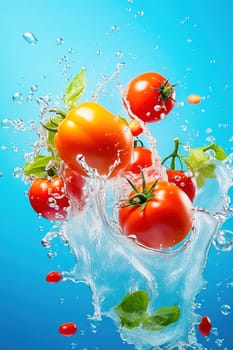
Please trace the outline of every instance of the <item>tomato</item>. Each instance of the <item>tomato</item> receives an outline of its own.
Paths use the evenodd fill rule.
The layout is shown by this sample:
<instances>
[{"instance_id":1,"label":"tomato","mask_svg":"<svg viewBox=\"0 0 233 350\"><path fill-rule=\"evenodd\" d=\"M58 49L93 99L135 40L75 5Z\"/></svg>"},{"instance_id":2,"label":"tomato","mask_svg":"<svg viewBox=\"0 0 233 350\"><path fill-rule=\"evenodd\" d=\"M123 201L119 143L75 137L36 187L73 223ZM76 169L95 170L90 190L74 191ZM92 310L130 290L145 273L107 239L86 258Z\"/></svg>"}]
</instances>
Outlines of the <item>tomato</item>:
<instances>
[{"instance_id":1,"label":"tomato","mask_svg":"<svg viewBox=\"0 0 233 350\"><path fill-rule=\"evenodd\" d=\"M192 176L187 175L184 171L178 170L167 169L166 171L167 173L169 183L170 182L175 184L185 192L193 203L196 193L196 185Z\"/></svg>"},{"instance_id":2,"label":"tomato","mask_svg":"<svg viewBox=\"0 0 233 350\"><path fill-rule=\"evenodd\" d=\"M136 190L129 194L127 201L120 205L118 217L120 226L123 234L135 239L137 243L149 248L162 250L170 248L176 245L184 239L188 234L192 227L193 212L192 209L192 203L186 194L176 185L159 179L157 183L150 182L146 184L143 180L143 186L135 187Z\"/></svg>"},{"instance_id":3,"label":"tomato","mask_svg":"<svg viewBox=\"0 0 233 350\"><path fill-rule=\"evenodd\" d=\"M134 137L138 136L143 133L143 129L139 122L137 120L133 120L129 122L129 127L133 136L136 136Z\"/></svg>"},{"instance_id":4,"label":"tomato","mask_svg":"<svg viewBox=\"0 0 233 350\"><path fill-rule=\"evenodd\" d=\"M158 73L151 72L147 72L140 75L131 80L126 88L123 93L123 103L130 117L135 118L135 116L145 122L154 122L158 121L162 119L171 111L174 106L175 102L175 93L174 86L169 83L167 79Z\"/></svg>"},{"instance_id":5,"label":"tomato","mask_svg":"<svg viewBox=\"0 0 233 350\"><path fill-rule=\"evenodd\" d=\"M76 200L79 204L79 208L82 209L85 203L83 189L85 185L86 182L84 177L77 173L72 170L72 169L65 165L62 166L63 169L61 170L64 181L65 190L68 197Z\"/></svg>"},{"instance_id":6,"label":"tomato","mask_svg":"<svg viewBox=\"0 0 233 350\"><path fill-rule=\"evenodd\" d=\"M57 134L55 136L55 145L62 159L71 169L80 174L86 176L88 175L88 168L95 169L99 175L106 175L110 177L115 176L121 171L126 168L130 161L133 148L133 137L127 124L121 118L117 117L100 105L94 102L84 102L75 107L68 112L66 117L59 125Z\"/></svg>"},{"instance_id":7,"label":"tomato","mask_svg":"<svg viewBox=\"0 0 233 350\"><path fill-rule=\"evenodd\" d=\"M66 219L67 215L67 210L69 206L69 200L64 191L64 182L60 177L56 176L52 178L39 178L35 180L31 185L29 191L29 200L32 207L35 211L44 217L50 220L62 220Z\"/></svg>"},{"instance_id":8,"label":"tomato","mask_svg":"<svg viewBox=\"0 0 233 350\"><path fill-rule=\"evenodd\" d=\"M212 327L210 319L206 316L203 316L200 323L199 323L198 327L201 334L202 335L204 336L208 336L210 332Z\"/></svg>"},{"instance_id":9,"label":"tomato","mask_svg":"<svg viewBox=\"0 0 233 350\"><path fill-rule=\"evenodd\" d=\"M62 274L60 272L56 271L53 271L51 272L46 275L46 281L50 283L56 283L62 280Z\"/></svg>"},{"instance_id":10,"label":"tomato","mask_svg":"<svg viewBox=\"0 0 233 350\"><path fill-rule=\"evenodd\" d=\"M128 167L126 169L127 173L129 171L135 174L140 174L142 170L148 167L152 166L153 162L152 161L152 152L148 149L142 146L137 146L134 148L132 160Z\"/></svg>"},{"instance_id":11,"label":"tomato","mask_svg":"<svg viewBox=\"0 0 233 350\"><path fill-rule=\"evenodd\" d=\"M70 336L74 335L77 331L77 325L73 322L68 322L64 323L60 325L58 330L60 334L64 335L65 336Z\"/></svg>"}]
</instances>

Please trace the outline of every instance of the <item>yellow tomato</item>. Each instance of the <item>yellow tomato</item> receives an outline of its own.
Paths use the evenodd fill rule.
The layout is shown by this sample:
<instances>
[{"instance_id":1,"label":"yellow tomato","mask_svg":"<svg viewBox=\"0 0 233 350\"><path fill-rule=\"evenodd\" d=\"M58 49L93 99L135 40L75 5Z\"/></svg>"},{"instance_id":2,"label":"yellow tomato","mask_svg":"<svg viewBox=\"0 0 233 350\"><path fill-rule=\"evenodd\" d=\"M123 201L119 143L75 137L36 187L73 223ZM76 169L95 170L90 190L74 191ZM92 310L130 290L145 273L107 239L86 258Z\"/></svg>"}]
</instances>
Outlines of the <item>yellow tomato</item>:
<instances>
[{"instance_id":1,"label":"yellow tomato","mask_svg":"<svg viewBox=\"0 0 233 350\"><path fill-rule=\"evenodd\" d=\"M75 107L68 112L65 118L59 125L57 134L55 136L55 145L62 160L72 169L82 175L86 175L85 166L96 170L99 175L106 175L109 177L116 176L120 171L125 169L130 162L133 149L133 139L131 131L125 122L119 117L114 115L102 106L94 102L84 102Z\"/></svg>"}]
</instances>

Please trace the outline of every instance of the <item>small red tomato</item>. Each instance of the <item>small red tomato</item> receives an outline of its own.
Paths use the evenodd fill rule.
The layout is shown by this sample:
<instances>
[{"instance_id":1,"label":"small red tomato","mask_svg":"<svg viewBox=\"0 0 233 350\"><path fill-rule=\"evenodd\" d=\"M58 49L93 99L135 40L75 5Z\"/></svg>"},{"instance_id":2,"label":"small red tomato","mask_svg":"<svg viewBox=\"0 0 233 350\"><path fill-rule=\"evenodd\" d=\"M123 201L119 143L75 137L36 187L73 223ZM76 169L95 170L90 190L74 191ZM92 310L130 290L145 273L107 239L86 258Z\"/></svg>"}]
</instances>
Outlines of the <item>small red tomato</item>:
<instances>
[{"instance_id":1,"label":"small red tomato","mask_svg":"<svg viewBox=\"0 0 233 350\"><path fill-rule=\"evenodd\" d=\"M126 172L130 171L131 172L135 174L140 174L142 170L151 166L152 166L152 152L148 149L142 146L137 146L139 147L135 147L133 153L133 158L131 162L127 168L126 167Z\"/></svg>"},{"instance_id":2,"label":"small red tomato","mask_svg":"<svg viewBox=\"0 0 233 350\"><path fill-rule=\"evenodd\" d=\"M50 220L62 220L66 219L67 215L67 210L69 206L69 198L65 195L64 186L64 182L60 177L56 176L50 179L44 178L39 178L34 181L31 185L29 191L29 200L32 207L35 211L44 217Z\"/></svg>"},{"instance_id":3,"label":"small red tomato","mask_svg":"<svg viewBox=\"0 0 233 350\"><path fill-rule=\"evenodd\" d=\"M181 189L186 193L192 202L194 201L196 193L196 186L194 181L192 177L185 174L185 172L176 170L168 169L165 171L167 172L168 180L169 182L174 183Z\"/></svg>"},{"instance_id":4,"label":"small red tomato","mask_svg":"<svg viewBox=\"0 0 233 350\"><path fill-rule=\"evenodd\" d=\"M68 322L64 323L60 325L58 330L60 334L64 335L65 336L70 336L74 335L77 331L77 325L73 322Z\"/></svg>"},{"instance_id":5,"label":"small red tomato","mask_svg":"<svg viewBox=\"0 0 233 350\"><path fill-rule=\"evenodd\" d=\"M64 179L65 189L68 197L70 198L74 198L79 204L79 208L82 209L84 205L84 199L83 186L84 188L86 182L83 176L75 172L70 168L68 166L64 166L64 168L62 172L62 175Z\"/></svg>"},{"instance_id":6,"label":"small red tomato","mask_svg":"<svg viewBox=\"0 0 233 350\"><path fill-rule=\"evenodd\" d=\"M129 127L133 136L136 136L134 137L138 136L143 133L143 129L139 122L137 120L133 120L129 123Z\"/></svg>"},{"instance_id":7,"label":"small red tomato","mask_svg":"<svg viewBox=\"0 0 233 350\"><path fill-rule=\"evenodd\" d=\"M209 335L211 328L212 327L210 319L207 316L203 316L199 325L198 324L199 331L203 337L204 335L205 337Z\"/></svg>"},{"instance_id":8,"label":"small red tomato","mask_svg":"<svg viewBox=\"0 0 233 350\"><path fill-rule=\"evenodd\" d=\"M48 273L46 277L46 281L50 283L56 283L60 281L61 279L62 281L62 276L60 272L56 271L51 271L53 272Z\"/></svg>"},{"instance_id":9,"label":"small red tomato","mask_svg":"<svg viewBox=\"0 0 233 350\"><path fill-rule=\"evenodd\" d=\"M148 72L140 75L131 80L126 88L123 93L123 103L130 117L133 118L136 116L140 119L145 122L154 122L158 121L162 119L171 111L174 106L175 102L175 94L174 85L171 85L165 77L158 73L152 72Z\"/></svg>"}]
</instances>

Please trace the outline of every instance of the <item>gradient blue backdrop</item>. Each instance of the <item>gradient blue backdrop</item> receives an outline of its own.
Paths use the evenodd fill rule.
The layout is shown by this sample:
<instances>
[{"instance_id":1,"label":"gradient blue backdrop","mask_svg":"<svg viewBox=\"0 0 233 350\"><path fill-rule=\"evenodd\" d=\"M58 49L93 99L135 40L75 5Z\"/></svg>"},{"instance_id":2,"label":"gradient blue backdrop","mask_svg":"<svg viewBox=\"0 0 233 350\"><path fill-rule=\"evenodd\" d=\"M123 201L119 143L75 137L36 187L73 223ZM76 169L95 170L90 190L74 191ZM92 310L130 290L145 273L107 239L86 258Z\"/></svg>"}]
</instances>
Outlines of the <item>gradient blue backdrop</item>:
<instances>
[{"instance_id":1,"label":"gradient blue backdrop","mask_svg":"<svg viewBox=\"0 0 233 350\"><path fill-rule=\"evenodd\" d=\"M124 85L135 75L148 70L157 71L167 76L171 82L179 82L177 89L177 102L184 102L183 106L177 106L172 116L152 127L160 151L163 155L170 149L173 136L179 136L184 142L189 141L195 146L202 145L208 137L214 137L230 154L233 145L232 98L233 92L232 77L233 49L231 27L233 9L232 0L188 2L184 0L177 1L121 0L69 0L65 1L53 0L17 1L1 2L0 15L0 120L21 118L27 122L38 118L39 106L35 101L36 97L48 94L59 97L67 84L66 79L77 73L83 65L87 69L88 88L86 97L90 97L99 82L103 82L103 76L112 76L118 63L125 63L119 74L119 82ZM95 333L90 327L87 316L92 311L89 291L85 286L75 285L70 282L53 285L46 284L45 275L51 270L72 268L73 259L67 248L56 242L51 251L41 247L40 240L51 225L43 219L39 220L32 210L24 193L28 187L13 176L15 168L24 165L23 153L30 150L30 144L36 138L33 133L0 127L0 194L1 238L0 253L1 271L0 294L0 350L52 350L86 349L90 350L129 349L134 347L122 343L111 321L107 320L97 326ZM219 349L219 343L223 342L222 349L233 349L233 309L227 317L221 313L221 305L227 304L233 306L233 291L232 252L219 253L212 247L204 275L208 282L208 288L198 296L197 301L202 304L200 313L208 314L219 334L212 334L209 341L199 338L207 349ZM76 321L80 331L73 338L64 338L57 333L58 324L70 320ZM118 93L114 92L112 96L100 100L114 112L124 114ZM185 100L189 93L199 93L203 98L202 104L196 106L188 105ZM24 32L33 32L38 41L36 45L29 44L23 37ZM12 95L19 91L24 98L21 104L13 102ZM27 97L35 83L39 89L34 93L32 102L27 102ZM60 45L56 44L59 37L65 41ZM232 221L226 227L231 229ZM48 259L48 253L54 257Z\"/></svg>"}]
</instances>

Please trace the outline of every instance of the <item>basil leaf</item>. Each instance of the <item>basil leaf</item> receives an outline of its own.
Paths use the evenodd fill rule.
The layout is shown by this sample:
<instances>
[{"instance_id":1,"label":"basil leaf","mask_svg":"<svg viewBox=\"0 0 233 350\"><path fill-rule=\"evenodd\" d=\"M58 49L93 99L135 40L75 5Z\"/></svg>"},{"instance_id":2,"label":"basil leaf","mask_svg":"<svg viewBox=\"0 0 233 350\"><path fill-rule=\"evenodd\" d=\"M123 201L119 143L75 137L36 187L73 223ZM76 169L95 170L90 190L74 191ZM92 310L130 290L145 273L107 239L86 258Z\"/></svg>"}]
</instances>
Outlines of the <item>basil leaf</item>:
<instances>
[{"instance_id":1,"label":"basil leaf","mask_svg":"<svg viewBox=\"0 0 233 350\"><path fill-rule=\"evenodd\" d=\"M213 145L212 143L209 147L209 149L212 149L215 153L215 157L216 159L221 161L226 159L227 157L227 156L223 148L219 146L215 143Z\"/></svg>"},{"instance_id":2,"label":"basil leaf","mask_svg":"<svg viewBox=\"0 0 233 350\"><path fill-rule=\"evenodd\" d=\"M83 69L81 69L79 73L73 78L67 87L65 91L64 101L68 108L68 109L72 109L75 105L75 104L84 92L86 87L86 77L85 70Z\"/></svg>"},{"instance_id":3,"label":"basil leaf","mask_svg":"<svg viewBox=\"0 0 233 350\"><path fill-rule=\"evenodd\" d=\"M53 149L55 146L54 141L54 137L57 131L59 125L64 119L65 118L61 115L58 115L52 118L44 124L42 124L45 129L47 130L48 134L47 141L47 145L52 147Z\"/></svg>"},{"instance_id":4,"label":"basil leaf","mask_svg":"<svg viewBox=\"0 0 233 350\"><path fill-rule=\"evenodd\" d=\"M119 317L121 321L121 326L130 329L136 327L138 327L142 322L145 316L147 307L149 303L149 298L147 292L140 290L126 295L120 304L115 307L115 311Z\"/></svg>"},{"instance_id":5,"label":"basil leaf","mask_svg":"<svg viewBox=\"0 0 233 350\"><path fill-rule=\"evenodd\" d=\"M46 167L49 162L54 159L52 156L37 155L32 162L29 162L25 164L24 169L24 175L27 176L34 175L38 177L47 177L48 174L46 170Z\"/></svg>"},{"instance_id":6,"label":"basil leaf","mask_svg":"<svg viewBox=\"0 0 233 350\"><path fill-rule=\"evenodd\" d=\"M145 329L153 331L158 331L166 327L175 322L179 319L180 313L180 309L178 306L174 305L172 306L165 306L160 308L153 314L149 316L149 315L144 319L143 326Z\"/></svg>"}]
</instances>

